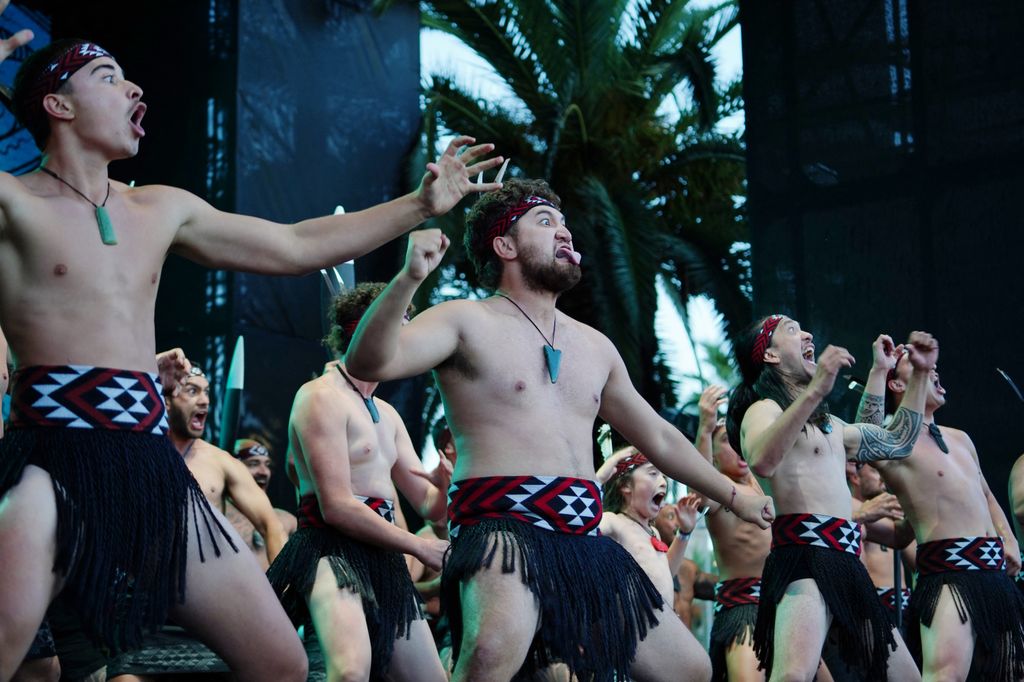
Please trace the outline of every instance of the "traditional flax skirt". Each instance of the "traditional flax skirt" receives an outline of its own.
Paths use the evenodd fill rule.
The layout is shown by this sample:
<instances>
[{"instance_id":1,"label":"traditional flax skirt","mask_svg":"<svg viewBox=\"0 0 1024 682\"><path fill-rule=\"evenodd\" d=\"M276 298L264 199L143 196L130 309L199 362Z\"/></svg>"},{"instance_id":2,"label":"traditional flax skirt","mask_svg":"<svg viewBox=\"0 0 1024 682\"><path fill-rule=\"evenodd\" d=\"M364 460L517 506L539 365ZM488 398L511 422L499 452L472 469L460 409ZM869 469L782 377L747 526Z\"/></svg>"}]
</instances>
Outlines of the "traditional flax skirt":
<instances>
[{"instance_id":1,"label":"traditional flax skirt","mask_svg":"<svg viewBox=\"0 0 1024 682\"><path fill-rule=\"evenodd\" d=\"M753 643L753 632L756 624L761 587L761 578L749 577L722 581L716 585L713 623L710 639L709 653L713 670L712 680L723 682L729 678L726 663L726 652L732 644L743 645L748 642Z\"/></svg>"},{"instance_id":2,"label":"traditional flax skirt","mask_svg":"<svg viewBox=\"0 0 1024 682\"><path fill-rule=\"evenodd\" d=\"M976 636L970 679L1002 680L1020 680L1024 674L1024 632L1022 628L1022 612L1024 600L1005 571L1003 544L999 537L967 537L946 539L920 544L917 550L918 577L909 604L908 617L911 650L920 658L920 626L931 627L943 586L949 586L961 623L970 622Z\"/></svg>"},{"instance_id":3,"label":"traditional flax skirt","mask_svg":"<svg viewBox=\"0 0 1024 682\"><path fill-rule=\"evenodd\" d=\"M218 557L221 551L217 534L237 551L181 458L166 436L167 426L160 386L154 374L76 365L25 367L14 373L10 429L0 443L0 497L18 483L27 464L41 467L52 477L57 509L55 572L66 577L63 596L80 617L85 633L114 652L139 647L144 633L161 627L171 606L185 599L188 531L194 513L196 533L204 531ZM203 540L199 540L200 556L204 560Z\"/></svg>"},{"instance_id":4,"label":"traditional flax skirt","mask_svg":"<svg viewBox=\"0 0 1024 682\"><path fill-rule=\"evenodd\" d=\"M412 622L421 618L421 602L410 576L402 553L379 548L347 537L325 523L315 496L306 496L300 501L297 532L292 535L267 572L268 578L290 618L296 626L303 625L308 629L313 625L306 601L314 584L319 560L326 557L340 589L349 589L360 596L372 647L371 677L378 680L386 672L398 637L409 637ZM391 500L355 496L386 520L394 524L394 506Z\"/></svg>"},{"instance_id":5,"label":"traditional flax skirt","mask_svg":"<svg viewBox=\"0 0 1024 682\"><path fill-rule=\"evenodd\" d=\"M814 514L790 514L777 517L772 526L773 542L762 576L761 599L754 636L755 653L770 676L773 661L774 629L777 608L789 584L800 579L810 578L814 580L833 619L830 633L835 641L840 659L852 668L863 671L870 680L886 680L886 664L891 649L896 649L890 620L876 594L874 586L860 558L860 527L855 523L844 519Z\"/></svg>"},{"instance_id":6,"label":"traditional flax skirt","mask_svg":"<svg viewBox=\"0 0 1024 682\"><path fill-rule=\"evenodd\" d=\"M453 484L449 490L449 522L452 546L442 574L441 603L451 622L454 661L459 657L464 622L459 587L498 560L503 574L517 573L536 599L540 612L539 628L517 677L531 675L555 662L563 662L581 679L607 680L626 679L638 643L656 623L663 601L646 574L627 551L613 541L600 535L598 528L602 514L599 490L593 481L564 477L511 476L467 479Z\"/></svg>"}]
</instances>

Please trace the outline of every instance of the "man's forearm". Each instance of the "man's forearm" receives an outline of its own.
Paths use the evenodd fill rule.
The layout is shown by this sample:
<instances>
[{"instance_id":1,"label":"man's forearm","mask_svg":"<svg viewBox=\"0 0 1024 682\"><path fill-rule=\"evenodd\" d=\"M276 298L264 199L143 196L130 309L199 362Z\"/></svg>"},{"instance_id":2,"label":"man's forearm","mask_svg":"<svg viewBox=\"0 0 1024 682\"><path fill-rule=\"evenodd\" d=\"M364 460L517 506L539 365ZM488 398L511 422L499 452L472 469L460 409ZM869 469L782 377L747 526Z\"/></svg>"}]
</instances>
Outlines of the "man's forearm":
<instances>
[{"instance_id":1,"label":"man's forearm","mask_svg":"<svg viewBox=\"0 0 1024 682\"><path fill-rule=\"evenodd\" d=\"M415 194L409 194L357 212L308 219L292 225L298 270L306 273L359 257L404 234L431 217Z\"/></svg>"},{"instance_id":2,"label":"man's forearm","mask_svg":"<svg viewBox=\"0 0 1024 682\"><path fill-rule=\"evenodd\" d=\"M254 528L262 535L266 543L268 561L272 563L287 541L287 536L282 525L275 513L272 519L258 519L253 524Z\"/></svg>"},{"instance_id":3,"label":"man's forearm","mask_svg":"<svg viewBox=\"0 0 1024 682\"><path fill-rule=\"evenodd\" d=\"M373 302L364 315L354 334L345 357L345 364L351 374L363 380L379 380L381 372L396 355L402 322L414 294L421 282L413 279L403 271L396 276Z\"/></svg>"},{"instance_id":4,"label":"man's forearm","mask_svg":"<svg viewBox=\"0 0 1024 682\"><path fill-rule=\"evenodd\" d=\"M887 374L887 370L883 368L872 368L863 392L858 408L855 421L861 423L874 424L881 427L884 420L884 402L885 382Z\"/></svg>"},{"instance_id":5,"label":"man's forearm","mask_svg":"<svg viewBox=\"0 0 1024 682\"><path fill-rule=\"evenodd\" d=\"M743 453L755 474L769 478L781 462L784 456L791 450L810 417L824 398L805 390L753 443L747 443Z\"/></svg>"}]
</instances>

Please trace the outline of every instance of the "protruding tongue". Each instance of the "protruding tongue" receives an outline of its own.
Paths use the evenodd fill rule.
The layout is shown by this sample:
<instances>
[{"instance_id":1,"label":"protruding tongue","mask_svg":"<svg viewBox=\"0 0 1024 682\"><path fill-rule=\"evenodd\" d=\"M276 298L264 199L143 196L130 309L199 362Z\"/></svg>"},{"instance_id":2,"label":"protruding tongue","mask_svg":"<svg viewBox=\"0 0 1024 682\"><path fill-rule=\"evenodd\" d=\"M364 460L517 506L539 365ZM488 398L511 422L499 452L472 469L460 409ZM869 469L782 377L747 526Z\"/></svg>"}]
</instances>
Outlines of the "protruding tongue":
<instances>
[{"instance_id":1,"label":"protruding tongue","mask_svg":"<svg viewBox=\"0 0 1024 682\"><path fill-rule=\"evenodd\" d=\"M564 257L574 264L578 266L581 264L582 256L579 252L573 250L567 246L563 246L558 251L556 255Z\"/></svg>"}]
</instances>

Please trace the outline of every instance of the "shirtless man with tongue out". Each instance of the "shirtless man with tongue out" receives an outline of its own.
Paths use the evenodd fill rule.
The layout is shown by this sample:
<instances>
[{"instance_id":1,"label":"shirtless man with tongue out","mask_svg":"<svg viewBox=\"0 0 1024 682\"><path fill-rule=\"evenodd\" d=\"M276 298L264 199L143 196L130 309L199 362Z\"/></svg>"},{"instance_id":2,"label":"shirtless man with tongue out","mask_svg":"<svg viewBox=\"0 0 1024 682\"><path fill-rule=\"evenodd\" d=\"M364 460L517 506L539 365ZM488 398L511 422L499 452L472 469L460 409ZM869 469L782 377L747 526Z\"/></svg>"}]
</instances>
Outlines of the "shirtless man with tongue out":
<instances>
[{"instance_id":1,"label":"shirtless man with tongue out","mask_svg":"<svg viewBox=\"0 0 1024 682\"><path fill-rule=\"evenodd\" d=\"M365 381L382 381L434 371L459 453L449 493L448 514L452 544L442 575L442 598L452 623L456 681L508 680L561 660L581 679L706 679L711 672L705 664L683 673L689 661L678 641L683 627L642 569L623 547L598 533L602 510L593 461L593 425L599 416L647 456L660 471L699 490L764 528L775 515L767 497L739 494L732 482L712 468L677 429L661 418L633 387L622 359L606 336L556 310L557 298L581 279L580 261L558 197L544 181L515 179L481 198L468 213L464 244L483 284L495 294L483 300L448 301L427 309L403 327L403 316L418 286L439 264L450 243L437 229L412 233L404 267L363 316L345 359L350 374Z\"/></svg>"}]
</instances>

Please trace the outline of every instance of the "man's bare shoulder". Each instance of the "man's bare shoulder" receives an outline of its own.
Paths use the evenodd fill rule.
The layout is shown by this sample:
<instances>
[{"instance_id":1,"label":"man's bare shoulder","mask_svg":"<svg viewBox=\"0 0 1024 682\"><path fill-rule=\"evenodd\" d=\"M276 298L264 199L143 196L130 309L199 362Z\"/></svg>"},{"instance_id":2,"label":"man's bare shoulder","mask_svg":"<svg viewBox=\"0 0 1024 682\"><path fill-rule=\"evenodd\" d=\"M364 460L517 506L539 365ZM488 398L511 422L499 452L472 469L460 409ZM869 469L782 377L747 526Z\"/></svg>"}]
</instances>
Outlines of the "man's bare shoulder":
<instances>
[{"instance_id":1,"label":"man's bare shoulder","mask_svg":"<svg viewBox=\"0 0 1024 682\"><path fill-rule=\"evenodd\" d=\"M783 413L783 408L774 400L769 398L765 398L752 403L744 416L744 421L752 417L759 418L775 418Z\"/></svg>"},{"instance_id":2,"label":"man's bare shoulder","mask_svg":"<svg viewBox=\"0 0 1024 682\"><path fill-rule=\"evenodd\" d=\"M197 439L195 447L195 456L202 457L223 467L241 463L228 452L213 444L203 439Z\"/></svg>"}]
</instances>

